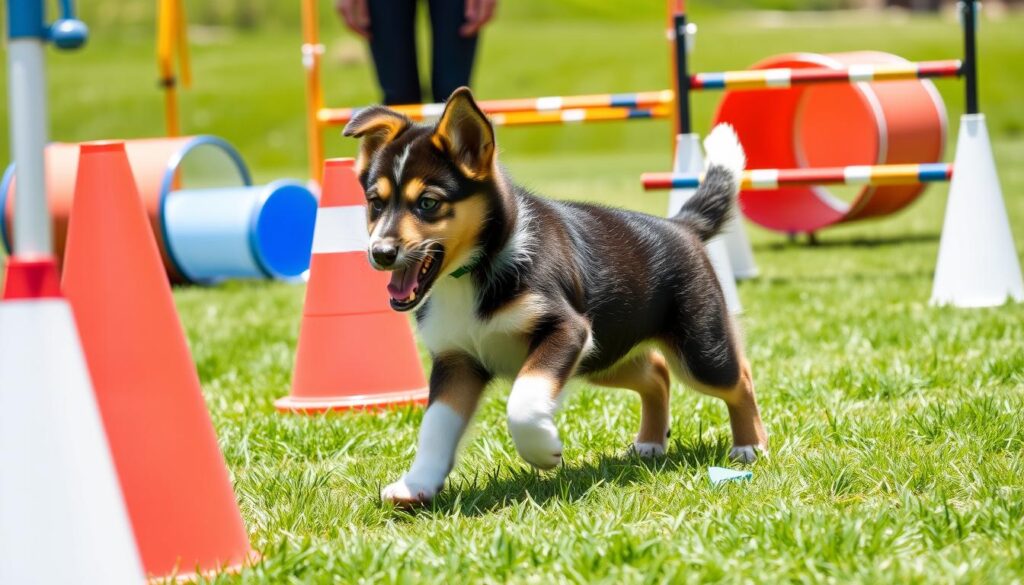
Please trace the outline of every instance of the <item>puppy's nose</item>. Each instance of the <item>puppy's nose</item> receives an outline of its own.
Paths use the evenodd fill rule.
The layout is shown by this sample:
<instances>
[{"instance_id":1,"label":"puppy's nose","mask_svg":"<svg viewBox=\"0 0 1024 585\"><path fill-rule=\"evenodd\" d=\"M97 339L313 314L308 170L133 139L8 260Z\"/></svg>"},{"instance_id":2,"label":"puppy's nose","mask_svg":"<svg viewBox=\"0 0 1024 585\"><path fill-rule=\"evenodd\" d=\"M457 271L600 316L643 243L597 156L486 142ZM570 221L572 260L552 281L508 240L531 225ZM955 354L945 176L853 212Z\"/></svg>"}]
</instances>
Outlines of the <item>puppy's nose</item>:
<instances>
[{"instance_id":1,"label":"puppy's nose","mask_svg":"<svg viewBox=\"0 0 1024 585\"><path fill-rule=\"evenodd\" d=\"M399 250L395 244L388 242L383 242L372 245L371 254L375 263L382 267L388 267L392 266L397 258Z\"/></svg>"}]
</instances>

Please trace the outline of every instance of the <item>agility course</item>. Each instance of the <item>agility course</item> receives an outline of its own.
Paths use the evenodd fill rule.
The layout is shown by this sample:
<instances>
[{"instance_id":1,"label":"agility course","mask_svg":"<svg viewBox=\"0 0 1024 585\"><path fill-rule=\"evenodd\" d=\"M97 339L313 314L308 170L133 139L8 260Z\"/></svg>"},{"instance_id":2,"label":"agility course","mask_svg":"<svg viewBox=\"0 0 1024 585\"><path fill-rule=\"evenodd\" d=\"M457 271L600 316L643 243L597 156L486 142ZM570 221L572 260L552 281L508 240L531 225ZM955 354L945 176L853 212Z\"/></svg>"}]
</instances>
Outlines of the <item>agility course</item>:
<instances>
[{"instance_id":1,"label":"agility course","mask_svg":"<svg viewBox=\"0 0 1024 585\"><path fill-rule=\"evenodd\" d=\"M930 79L963 77L967 104L964 125L978 114L975 3L964 3L960 9L964 60L909 62L892 54L864 51L839 54L786 54L763 59L747 71L689 72L692 26L688 24L683 0L667 1L673 70L673 89L653 92L559 96L481 101L480 106L496 126L641 119L673 116L676 137L673 174L648 174L641 178L645 189L671 189L668 214L674 214L699 185L703 160L698 136L692 132L691 92L706 90L725 90L713 123L729 123L735 128L746 151L748 167L739 201L745 217L765 227L789 234L814 232L833 225L890 215L915 202L929 182L951 180L954 166L941 163L947 138L946 108ZM1024 301L1024 287L994 166L990 161L960 171L972 177L978 172L992 202L984 207L989 215L975 222L995 225L993 240L985 244L993 260L983 268L955 250L964 246L962 230L947 228L932 293L932 302L972 306L1000 304L1008 297ZM345 124L360 108L324 108L321 68L324 47L320 43L315 0L302 1L302 62L306 72L307 130L310 176L320 179L324 128ZM706 246L731 311L743 311L735 279L756 277L758 270L743 225L735 218L722 235ZM399 105L395 109L419 121L438 117L444 104ZM825 186L862 185L850 203L834 197ZM320 402L321 409L344 408L348 399ZM958 224L977 214L947 216L947 224ZM333 385L324 380L313 394L323 394ZM389 390L409 393L416 384L405 384ZM308 411L282 398L278 405ZM304 386L296 376L292 393ZM966 197L954 191L950 199Z\"/></svg>"},{"instance_id":2,"label":"agility course","mask_svg":"<svg viewBox=\"0 0 1024 585\"><path fill-rule=\"evenodd\" d=\"M217 581L358 580L568 580L715 579L727 574L758 580L930 580L944 576L1000 582L1017 578L1019 446L1020 305L988 311L933 309L926 305L932 216L902 218L825 237L822 247L790 246L757 232L755 246L764 279L743 287L747 334L772 420L787 442L742 485L708 486L703 468L721 455L720 419L691 396L676 396L671 452L654 467L618 455L629 436L610 430L616 409L629 418L629 399L585 389L572 399L564 428L573 441L565 470L539 475L518 468L501 438L505 406L499 397L482 405L482 428L456 475L454 489L421 515L391 510L378 502L379 480L406 462L418 420L417 409L400 408L378 416L283 417L272 404L289 390L289 375L308 381L341 364L387 373L393 380L349 377L329 385L295 382L279 410L322 410L319 399L345 409L423 401L418 357L387 359L371 349L413 342L406 322L388 339L367 335L389 313L354 296L364 282L368 294L384 285L348 277L361 259L358 188L329 188L328 177L351 161L326 160L321 205L309 289L262 283L178 290L178 333L158 325L177 315L148 306L136 313L135 296L167 305L154 274L163 275L158 233L143 237L152 222L140 183L134 182L143 208L111 218L108 197L131 192L116 145L83 145L96 186L79 206L103 221L78 222L68 253L63 294L56 273L22 258L8 268L7 293L0 305L0 441L4 537L0 558L16 552L28 576L85 583L90 560L108 572L94 582L140 582L145 574L183 575L197 568L183 561L175 570L156 566L209 536L207 569L253 566ZM757 186L908 181L960 177L951 166L841 165L758 169ZM216 502L227 493L238 502L200 515L185 538L173 537L160 508L138 508L139 499L154 498L152 472L171 491L213 486L191 501ZM146 413L115 438L102 424L120 409ZM235 211L223 220L241 226L257 192L219 201ZM131 562L131 548L153 550L154 534L172 541L160 560ZM584 186L606 193L618 187L612 172L595 165ZM125 369L131 359L175 382L162 390ZM108 377L89 379L98 348L87 341L114 337L123 335L97 367ZM965 232L976 262L988 260L978 236L993 226L985 221ZM186 212L208 194L184 171L179 191L191 193ZM334 321L336 336L317 344L306 323ZM182 449L181 461L150 450L155 429L170 439L161 447ZM1019 176L1006 172L1007 201L1019 219ZM1005 127L992 126L1000 162L1010 161ZM62 377L47 387L38 378L46 370L89 383L83 392ZM131 469L133 485L116 477L127 456L147 464ZM9 217L11 243L33 233ZM553 183L526 165L524 172L544 192ZM696 187L700 172L682 172L678 190ZM106 529L88 540L72 541L81 526ZM110 282L114 297L85 299L95 288ZM32 382L11 384L10 372L32 369ZM3 565L0 582L30 582ZM149 261L122 258L123 251L144 248ZM55 468L48 483L29 472L48 465ZM245 188L229 166L228 180L227 192ZM204 415L211 418L221 442L210 442ZM108 229L117 233L110 246L93 246ZM54 309L61 293L70 298L67 316ZM302 306L303 293L334 301ZM118 286L125 272L139 275L133 286ZM968 135L988 144L976 121ZM196 436L203 450L175 444ZM198 370L203 395L187 381ZM40 280L18 276L17 271L50 275ZM199 461L215 463L205 472L189 467ZM72 323L81 305L88 325ZM51 335L61 327L81 329L76 334ZM955 212L961 219L974 213L969 204ZM966 192L978 193L979 182L969 178ZM266 560L250 558L250 541ZM134 225L128 240L116 225ZM354 267L322 270L320 262ZM938 202L921 199L930 215ZM665 142L659 126L650 142Z\"/></svg>"},{"instance_id":3,"label":"agility course","mask_svg":"<svg viewBox=\"0 0 1024 585\"><path fill-rule=\"evenodd\" d=\"M780 55L761 60L748 70L691 73L688 65L694 27L688 24L684 0L667 1L673 70L673 89L648 92L489 100L479 102L495 125L529 125L674 117L676 140L674 176L648 174L642 180L645 189L673 189L668 214L675 212L700 181L695 177L703 165L699 142L691 133L691 92L725 90L713 122L732 124L746 150L749 174L739 200L744 216L762 226L788 234L812 233L835 224L890 215L914 203L929 182L950 180L953 170L940 164L947 139L946 108L930 80L964 77L967 116L980 116L977 97L976 3L962 2L959 10L963 39L963 59L911 62L887 53L865 51L825 55L804 53ZM320 177L324 128L345 124L360 108L325 108L320 69L324 46L320 43L315 0L302 1L302 60L306 73L307 128L310 177ZM738 222L733 222L723 237L709 244L709 252L732 310L742 310L733 279L754 277L758 272L746 235ZM978 293L987 300L963 299L954 302L967 305L992 302L1007 294L1019 300L1024 298L1018 263L1005 251L1013 246L1008 227L992 245L1003 258L998 271L1004 280L989 284L997 290ZM436 118L443 110L443 103L396 106L396 110L418 120ZM824 187L829 184L864 185L850 203L835 197ZM985 180L994 190L993 216L985 221L1008 224L995 208L1002 205L997 181ZM950 301L955 296L943 291L937 278L933 301Z\"/></svg>"},{"instance_id":4,"label":"agility course","mask_svg":"<svg viewBox=\"0 0 1024 585\"><path fill-rule=\"evenodd\" d=\"M862 52L834 55L784 55L763 60L754 66L755 74L732 72L697 75L702 85L693 88L687 64L685 1L670 2L674 34L678 129L684 134L690 132L690 90L706 88L708 78L726 91L713 123L732 123L746 150L750 188L741 191L740 206L746 216L764 226L786 232L809 231L852 220L889 215L914 201L927 181L953 179L931 297L932 303L970 307L1000 305L1008 299L1024 302L1024 284L978 97L976 40L978 4L971 0L957 4L963 40L963 62L946 61L944 65L908 63L885 53ZM945 107L927 78L926 71L938 77L963 75L965 102L954 168L944 172L933 166L942 155L946 136ZM866 184L851 204L844 204L807 180L816 176L829 183L852 183L850 175ZM822 75L791 88L795 66L830 67L836 70L832 78ZM728 259L711 244L708 248L725 287ZM897 164L903 167L812 168L818 164ZM983 250L981 263L964 251L968 246ZM647 182L647 186L673 187L675 180ZM761 169L764 163L802 168ZM690 160L690 173L697 170L692 154L679 160ZM823 88L808 87L816 83L843 82ZM859 122L859 116L875 123Z\"/></svg>"}]
</instances>

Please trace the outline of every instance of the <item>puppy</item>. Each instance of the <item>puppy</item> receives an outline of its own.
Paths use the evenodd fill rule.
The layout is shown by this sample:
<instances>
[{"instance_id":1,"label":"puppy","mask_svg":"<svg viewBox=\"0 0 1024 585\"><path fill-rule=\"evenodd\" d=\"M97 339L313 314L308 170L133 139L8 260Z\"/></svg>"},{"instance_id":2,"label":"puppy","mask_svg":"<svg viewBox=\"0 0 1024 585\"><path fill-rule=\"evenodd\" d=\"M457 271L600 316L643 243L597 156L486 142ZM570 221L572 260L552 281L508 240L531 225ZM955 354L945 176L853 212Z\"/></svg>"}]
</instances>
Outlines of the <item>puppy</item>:
<instances>
[{"instance_id":1,"label":"puppy","mask_svg":"<svg viewBox=\"0 0 1024 585\"><path fill-rule=\"evenodd\" d=\"M668 219L589 204L559 202L539 197L514 184L497 162L494 130L466 87L454 91L436 125L419 125L383 106L361 110L349 123L343 134L362 139L356 167L367 198L370 264L392 274L387 289L393 310L416 311L419 333L433 358L428 407L424 415L415 459L408 472L381 492L384 499L403 504L427 503L438 493L453 466L458 444L486 386L496 377L515 378L507 404L507 422L518 453L538 469L550 469L562 462L563 448L554 419L565 384L574 375L601 386L631 389L641 396L641 424L631 449L644 458L664 454L669 430L670 371L690 387L724 400L730 416L734 459L749 463L767 446L767 436L760 419L750 368L703 244L720 232L732 212L745 157L732 128L719 125L705 141L709 164L702 185L676 216Z\"/></svg>"}]
</instances>

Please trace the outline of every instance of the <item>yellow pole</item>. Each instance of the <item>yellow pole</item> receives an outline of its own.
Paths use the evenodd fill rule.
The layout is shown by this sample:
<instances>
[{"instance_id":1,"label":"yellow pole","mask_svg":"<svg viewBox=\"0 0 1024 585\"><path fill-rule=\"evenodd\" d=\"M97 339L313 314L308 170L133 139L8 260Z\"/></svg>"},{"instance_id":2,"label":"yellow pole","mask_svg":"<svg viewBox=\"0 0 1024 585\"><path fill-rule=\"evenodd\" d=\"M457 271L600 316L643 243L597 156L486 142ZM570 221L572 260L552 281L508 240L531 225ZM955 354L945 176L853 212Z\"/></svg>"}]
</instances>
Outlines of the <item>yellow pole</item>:
<instances>
[{"instance_id":1,"label":"yellow pole","mask_svg":"<svg viewBox=\"0 0 1024 585\"><path fill-rule=\"evenodd\" d=\"M165 111L165 123L168 137L181 135L178 107L177 80L175 73L175 55L177 54L183 85L188 88L191 84L191 74L187 48L188 46L184 10L181 0L159 0L158 10L157 43L157 59L159 82L164 91Z\"/></svg>"},{"instance_id":2,"label":"yellow pole","mask_svg":"<svg viewBox=\"0 0 1024 585\"><path fill-rule=\"evenodd\" d=\"M177 33L176 38L178 53L178 62L180 70L180 75L183 87L187 88L191 88L191 71L189 57L187 33L187 24L183 0L173 0L175 8L175 24Z\"/></svg>"},{"instance_id":3,"label":"yellow pole","mask_svg":"<svg viewBox=\"0 0 1024 585\"><path fill-rule=\"evenodd\" d=\"M323 47L319 44L316 0L302 0L302 30L303 34L302 57L303 66L306 70L306 107L309 175L311 179L319 183L322 178L322 168L324 153L322 130L318 115L323 105L323 98L320 77L320 61Z\"/></svg>"}]
</instances>

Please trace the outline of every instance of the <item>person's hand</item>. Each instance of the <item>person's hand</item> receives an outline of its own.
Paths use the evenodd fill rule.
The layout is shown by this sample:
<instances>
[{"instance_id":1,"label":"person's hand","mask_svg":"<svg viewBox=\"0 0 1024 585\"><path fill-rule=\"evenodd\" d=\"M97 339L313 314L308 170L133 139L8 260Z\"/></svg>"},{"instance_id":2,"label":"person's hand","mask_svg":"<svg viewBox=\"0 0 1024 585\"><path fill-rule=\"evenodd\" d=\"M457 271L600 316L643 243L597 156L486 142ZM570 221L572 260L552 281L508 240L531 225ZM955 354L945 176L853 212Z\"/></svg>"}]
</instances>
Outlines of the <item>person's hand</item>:
<instances>
[{"instance_id":1,"label":"person's hand","mask_svg":"<svg viewBox=\"0 0 1024 585\"><path fill-rule=\"evenodd\" d=\"M368 5L368 0L336 0L335 8L338 13L343 19L348 27L353 31L366 39L370 39L370 21Z\"/></svg>"},{"instance_id":2,"label":"person's hand","mask_svg":"<svg viewBox=\"0 0 1024 585\"><path fill-rule=\"evenodd\" d=\"M469 37L475 35L488 22L493 18L496 7L497 0L466 0L465 7L465 12L466 22L460 29L460 34L465 37ZM338 0L342 3L346 0Z\"/></svg>"}]
</instances>

